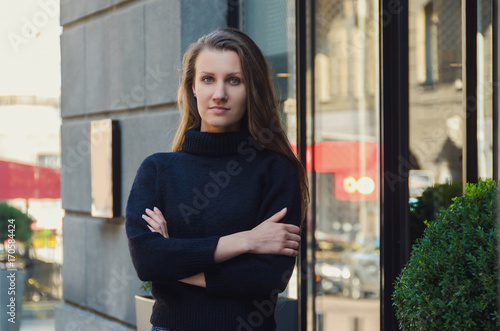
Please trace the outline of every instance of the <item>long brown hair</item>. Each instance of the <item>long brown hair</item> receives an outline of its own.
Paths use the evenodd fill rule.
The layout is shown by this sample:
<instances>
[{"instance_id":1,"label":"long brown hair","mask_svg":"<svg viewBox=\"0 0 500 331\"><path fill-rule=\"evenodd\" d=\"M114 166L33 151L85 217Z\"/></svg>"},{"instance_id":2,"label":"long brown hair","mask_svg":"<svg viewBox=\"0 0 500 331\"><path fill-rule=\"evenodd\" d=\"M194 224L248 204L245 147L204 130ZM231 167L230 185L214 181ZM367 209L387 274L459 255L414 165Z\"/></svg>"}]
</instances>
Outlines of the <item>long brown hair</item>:
<instances>
[{"instance_id":1,"label":"long brown hair","mask_svg":"<svg viewBox=\"0 0 500 331\"><path fill-rule=\"evenodd\" d=\"M279 114L274 89L266 59L259 48L249 36L238 30L231 28L220 28L202 37L188 48L183 58L183 64L180 85L178 92L178 101L182 114L181 121L174 140L172 148L174 152L181 150L185 134L187 130L200 127L201 121L193 91L192 86L195 75L195 64L198 56L202 50L207 49L222 51L233 51L237 53L240 60L247 93L247 110L242 120L241 126L247 128L254 139L260 144L270 150L283 154L293 161L297 168L299 176L302 200L302 221L305 217L309 198L307 172L292 150L290 144L279 119Z\"/></svg>"}]
</instances>

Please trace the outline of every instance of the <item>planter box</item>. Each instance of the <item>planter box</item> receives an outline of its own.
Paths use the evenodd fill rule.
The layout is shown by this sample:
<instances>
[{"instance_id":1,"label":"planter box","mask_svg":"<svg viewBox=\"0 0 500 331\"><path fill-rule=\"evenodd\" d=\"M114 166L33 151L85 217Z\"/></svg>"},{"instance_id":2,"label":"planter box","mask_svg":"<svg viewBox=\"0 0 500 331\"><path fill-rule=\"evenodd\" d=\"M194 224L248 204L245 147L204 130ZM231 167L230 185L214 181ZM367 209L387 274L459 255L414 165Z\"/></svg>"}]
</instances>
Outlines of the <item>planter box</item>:
<instances>
[{"instance_id":1,"label":"planter box","mask_svg":"<svg viewBox=\"0 0 500 331\"><path fill-rule=\"evenodd\" d=\"M136 315L137 331L150 331L152 327L150 322L150 318L152 313L152 309L155 302L154 298L141 296L136 295L135 297Z\"/></svg>"},{"instance_id":2,"label":"planter box","mask_svg":"<svg viewBox=\"0 0 500 331\"><path fill-rule=\"evenodd\" d=\"M282 298L278 298L275 313L275 318L277 325L276 331L298 331L298 299Z\"/></svg>"}]
</instances>

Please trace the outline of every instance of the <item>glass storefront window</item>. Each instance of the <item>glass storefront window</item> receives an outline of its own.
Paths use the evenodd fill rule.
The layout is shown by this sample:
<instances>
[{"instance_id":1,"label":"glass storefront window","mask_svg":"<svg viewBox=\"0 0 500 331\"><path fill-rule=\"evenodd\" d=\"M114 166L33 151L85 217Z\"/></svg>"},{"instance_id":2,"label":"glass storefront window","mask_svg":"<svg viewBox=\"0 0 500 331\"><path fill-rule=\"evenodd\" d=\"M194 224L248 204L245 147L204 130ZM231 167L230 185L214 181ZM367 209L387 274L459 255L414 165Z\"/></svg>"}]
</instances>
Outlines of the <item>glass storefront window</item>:
<instances>
[{"instance_id":1,"label":"glass storefront window","mask_svg":"<svg viewBox=\"0 0 500 331\"><path fill-rule=\"evenodd\" d=\"M462 58L462 30L461 3L453 0L435 0L431 1L411 1L409 9L409 138L410 155L409 160L402 160L410 170L409 177L410 215L410 244L415 243L416 239L422 236L425 226L421 215L425 214L428 221L432 221L435 216L428 216L431 209L435 211L430 214L435 215L441 207L448 207L451 202L451 198L461 193L462 171L465 119L463 104ZM420 198L425 190L432 186L436 197L432 207Z\"/></svg>"},{"instance_id":2,"label":"glass storefront window","mask_svg":"<svg viewBox=\"0 0 500 331\"><path fill-rule=\"evenodd\" d=\"M316 327L320 330L379 330L380 258L379 237L378 160L378 119L379 115L378 60L379 45L378 32L378 1L366 0L349 1L339 0L317 0L315 4L315 41L314 60L315 70L314 141L314 169L309 169L316 172L316 205L315 256L315 289Z\"/></svg>"},{"instance_id":3,"label":"glass storefront window","mask_svg":"<svg viewBox=\"0 0 500 331\"><path fill-rule=\"evenodd\" d=\"M410 157L407 161L413 170L410 175L410 197L414 198L419 196L424 188L439 183L460 182L462 177L462 161L463 129L464 123L462 101L462 58L461 25L461 2L450 0L438 0L436 1L416 1L410 3L409 26L409 79Z\"/></svg>"},{"instance_id":4,"label":"glass storefront window","mask_svg":"<svg viewBox=\"0 0 500 331\"><path fill-rule=\"evenodd\" d=\"M314 155L314 169L309 156L307 167L310 176L315 171L316 201L312 201L316 206L315 243L315 291L309 287L309 291L315 302L315 327L322 330L348 330L363 325L365 330L379 330L379 254L378 149L378 2L373 0L352 2L323 0L316 2L315 25L316 40L315 59L315 146L307 145L308 156ZM242 1L240 5L240 27L253 38L266 55L273 70L290 141L296 144L295 37L295 2L288 0ZM296 285L294 276L288 290L288 296L296 297Z\"/></svg>"},{"instance_id":5,"label":"glass storefront window","mask_svg":"<svg viewBox=\"0 0 500 331\"><path fill-rule=\"evenodd\" d=\"M309 233L307 258L315 276L308 284L308 330L380 330L380 252L379 147L380 89L379 84L380 52L379 45L380 9L378 0L316 0L308 3L314 11L306 14L314 34L313 50L307 49L307 56L313 56L314 72L306 72L306 80L313 89L307 100L313 103L307 106L307 163L312 199L308 217L314 224L308 224ZM408 2L409 151L409 158L399 160L404 168L409 169L410 210L425 189L432 186L449 186L438 199L447 199L461 191L465 118L462 73L462 2L453 0L417 0ZM266 1L240 0L240 27L252 37L263 50L271 65L290 142L296 144L296 63L295 0L272 0ZM478 0L477 68L478 168L480 178L492 178L493 141L492 125L493 76L492 2L487 0ZM412 242L422 234L423 227L416 227L410 215L410 238ZM287 295L297 297L297 285L291 282Z\"/></svg>"}]
</instances>

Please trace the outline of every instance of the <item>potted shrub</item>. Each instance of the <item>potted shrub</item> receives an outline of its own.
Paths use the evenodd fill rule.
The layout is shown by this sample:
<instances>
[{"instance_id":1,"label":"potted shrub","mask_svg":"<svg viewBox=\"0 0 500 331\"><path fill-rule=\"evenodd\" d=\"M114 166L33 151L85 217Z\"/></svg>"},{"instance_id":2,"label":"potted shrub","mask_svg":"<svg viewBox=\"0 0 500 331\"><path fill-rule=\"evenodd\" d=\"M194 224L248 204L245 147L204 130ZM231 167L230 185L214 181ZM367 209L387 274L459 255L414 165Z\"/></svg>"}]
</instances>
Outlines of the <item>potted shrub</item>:
<instances>
[{"instance_id":1,"label":"potted shrub","mask_svg":"<svg viewBox=\"0 0 500 331\"><path fill-rule=\"evenodd\" d=\"M141 289L145 295L143 296L139 295L135 295L136 317L137 331L150 331L152 326L150 322L150 318L152 313L152 309L155 301L152 297L150 293L151 293L151 282L143 282L141 288Z\"/></svg>"},{"instance_id":2,"label":"potted shrub","mask_svg":"<svg viewBox=\"0 0 500 331\"><path fill-rule=\"evenodd\" d=\"M499 276L498 254L497 213L499 188L493 180L467 185L464 196L455 198L452 205L439 213L437 220L428 224L423 237L418 239L412 250L410 260L396 280L393 297L396 314L403 330L498 330L500 326L500 315L498 311Z\"/></svg>"},{"instance_id":3,"label":"potted shrub","mask_svg":"<svg viewBox=\"0 0 500 331\"><path fill-rule=\"evenodd\" d=\"M462 194L462 183L458 182L452 183L436 184L425 189L420 197L414 198L410 205L409 223L410 231L410 242L412 246L418 238L422 237L424 231L426 227L425 222L430 222L435 220L439 212L442 208L448 208L453 203L452 199Z\"/></svg>"}]
</instances>

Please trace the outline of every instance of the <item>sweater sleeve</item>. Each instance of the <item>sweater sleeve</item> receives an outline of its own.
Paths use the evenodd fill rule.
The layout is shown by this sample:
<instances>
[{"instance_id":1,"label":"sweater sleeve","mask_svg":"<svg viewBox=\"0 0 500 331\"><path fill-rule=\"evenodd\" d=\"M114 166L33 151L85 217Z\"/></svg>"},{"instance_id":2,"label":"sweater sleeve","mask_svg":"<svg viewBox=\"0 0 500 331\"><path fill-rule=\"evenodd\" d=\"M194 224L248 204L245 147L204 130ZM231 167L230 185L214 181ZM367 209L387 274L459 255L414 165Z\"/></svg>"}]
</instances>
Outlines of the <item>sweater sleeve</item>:
<instances>
[{"instance_id":1,"label":"sweater sleeve","mask_svg":"<svg viewBox=\"0 0 500 331\"><path fill-rule=\"evenodd\" d=\"M140 280L145 281L166 282L179 280L199 273L209 267L214 265L214 251L220 238L216 236L196 239L165 238L158 233L151 232L142 218L146 208L153 209L154 206L158 206L157 187L157 179L158 165L153 154L144 160L138 170L129 195L126 210L126 230L132 261Z\"/></svg>"},{"instance_id":2,"label":"sweater sleeve","mask_svg":"<svg viewBox=\"0 0 500 331\"><path fill-rule=\"evenodd\" d=\"M286 288L295 264L295 258L290 256L265 254L260 255L254 254L245 254L227 261L205 271L206 287L208 295L213 297L224 296L263 296L267 297L272 293L280 293ZM268 179L270 183L266 184L265 193L259 209L258 223L263 221L287 206L287 215L279 222L300 225L301 219L301 190L297 170L290 160L281 158L279 162L274 162L269 170Z\"/></svg>"}]
</instances>

